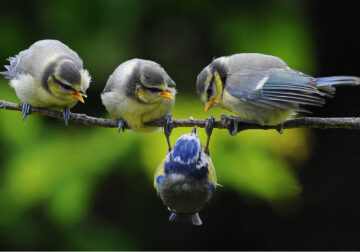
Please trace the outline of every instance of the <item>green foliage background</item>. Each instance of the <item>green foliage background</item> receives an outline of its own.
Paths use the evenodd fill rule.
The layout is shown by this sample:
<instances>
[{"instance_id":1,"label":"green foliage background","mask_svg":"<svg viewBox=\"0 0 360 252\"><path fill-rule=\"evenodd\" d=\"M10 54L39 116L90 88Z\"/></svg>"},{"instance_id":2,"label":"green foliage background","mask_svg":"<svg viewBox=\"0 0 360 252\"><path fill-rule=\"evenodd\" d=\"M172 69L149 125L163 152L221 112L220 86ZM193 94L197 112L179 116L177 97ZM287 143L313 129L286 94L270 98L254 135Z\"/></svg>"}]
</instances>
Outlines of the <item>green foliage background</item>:
<instances>
[{"instance_id":1,"label":"green foliage background","mask_svg":"<svg viewBox=\"0 0 360 252\"><path fill-rule=\"evenodd\" d=\"M67 127L60 121L35 115L29 116L26 125L21 121L21 113L2 110L0 116L0 241L5 249L135 250L148 249L182 249L181 245L168 245L172 239L163 242L159 236L167 238L172 232L190 232L194 227L181 227L168 222L168 212L152 188L153 174L159 162L166 154L166 141L162 132L150 134L117 133L116 129L95 128L72 124ZM78 52L93 78L86 103L77 105L72 111L108 117L99 97L108 77L120 62L136 57L153 60L161 63L177 84L178 93L173 117L204 119L212 114L217 118L226 111L219 108L212 109L209 113L203 112L203 105L194 92L196 76L214 57L242 52L255 52L271 54L283 58L291 67L310 74L316 70L311 32L301 1L244 1L238 3L224 4L214 1L100 1L78 0L46 1L36 0L19 4L14 1L5 1L0 14L0 63L6 64L5 59L28 47L35 41L46 38L59 39ZM301 201L301 187L294 168L299 167L306 161L311 150L311 132L304 130L286 130L283 136L274 131L247 131L233 138L224 130L215 129L211 142L211 154L217 172L219 187L212 200L201 213L206 224L204 229L209 228L216 223L218 229L222 227L216 220L222 196L227 193L233 193L233 202L245 202L249 204L267 204L274 209L274 214L282 214L293 210ZM0 81L0 99L15 102L20 101L3 77ZM174 129L171 139L173 144L180 135L190 132L190 128ZM205 133L200 129L200 138L205 142Z\"/></svg>"}]
</instances>

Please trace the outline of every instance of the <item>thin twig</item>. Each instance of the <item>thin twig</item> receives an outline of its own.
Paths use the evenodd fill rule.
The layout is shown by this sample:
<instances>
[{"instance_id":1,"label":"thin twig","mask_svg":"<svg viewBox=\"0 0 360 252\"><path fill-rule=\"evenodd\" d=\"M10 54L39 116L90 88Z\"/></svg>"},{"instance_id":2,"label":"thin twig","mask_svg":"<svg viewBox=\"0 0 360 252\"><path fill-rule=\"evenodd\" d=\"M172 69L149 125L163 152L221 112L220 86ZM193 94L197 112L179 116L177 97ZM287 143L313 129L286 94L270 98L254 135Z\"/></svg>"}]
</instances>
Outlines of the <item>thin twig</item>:
<instances>
[{"instance_id":1,"label":"thin twig","mask_svg":"<svg viewBox=\"0 0 360 252\"><path fill-rule=\"evenodd\" d=\"M356 117L346 118L328 118L306 117L300 117L302 118L290 119L284 122L282 127L283 129L300 128L309 128L332 129L336 128L341 129L360 129L360 118ZM87 114L70 113L70 121L82 124L89 126L90 125L109 128L117 128L118 124L117 120L113 120L88 116ZM204 129L206 121L205 120L189 119L173 119L174 127L192 127L196 126ZM38 114L55 118L62 119L62 112L41 108L31 107L31 114ZM19 111L22 111L22 104L8 102L0 99L0 109ZM222 118L222 119L214 121L214 128L227 129L231 129L233 126L233 120L226 118ZM276 129L280 127L276 126L263 126L255 124L243 124L239 127L239 131L251 129ZM145 125L162 127L164 123L163 119L159 119L145 124Z\"/></svg>"}]
</instances>

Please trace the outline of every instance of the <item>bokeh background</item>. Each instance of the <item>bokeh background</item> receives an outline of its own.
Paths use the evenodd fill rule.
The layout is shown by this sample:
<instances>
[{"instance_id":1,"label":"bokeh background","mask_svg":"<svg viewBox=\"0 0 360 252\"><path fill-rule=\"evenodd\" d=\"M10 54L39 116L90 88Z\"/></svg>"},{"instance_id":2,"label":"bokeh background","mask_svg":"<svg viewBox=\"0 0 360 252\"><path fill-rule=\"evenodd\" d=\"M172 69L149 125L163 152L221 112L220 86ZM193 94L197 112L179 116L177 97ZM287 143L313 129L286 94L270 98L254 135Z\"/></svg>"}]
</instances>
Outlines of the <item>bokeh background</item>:
<instances>
[{"instance_id":1,"label":"bokeh background","mask_svg":"<svg viewBox=\"0 0 360 252\"><path fill-rule=\"evenodd\" d=\"M274 131L249 130L232 138L225 130L214 130L210 148L220 185L213 198L200 213L205 224L199 227L168 223L169 214L152 187L153 174L157 165L166 154L166 141L162 132L151 134L117 133L116 129L89 127L72 123L67 128L61 121L36 115L28 117L27 124L22 123L20 112L0 110L0 248L7 250L281 250L360 250L359 182L360 177L359 132L347 130L287 130L281 135ZM212 113L217 119L226 111L216 108L204 113L202 103L195 94L196 75L215 57L243 52L258 52L279 56L293 68L315 76L340 75L359 75L359 10L355 1L274 0L270 1L185 1L181 0L167 1L68 0L54 1L29 0L23 1L1 0L0 19L0 65L6 65L6 58L16 54L38 40L48 38L60 40L79 53L93 78L86 103L77 105L72 111L100 117L109 117L101 103L100 94L108 77L121 62L135 57L153 60L161 63L177 84L178 94L174 112L174 118L193 118L204 119ZM338 89L336 98L331 100L322 108L314 109L314 116L360 116L360 89L345 87ZM19 101L5 79L0 78L0 99L15 102ZM171 137L173 144L180 135L189 132L190 128L176 128ZM200 129L201 140L205 142L205 133Z\"/></svg>"}]
</instances>

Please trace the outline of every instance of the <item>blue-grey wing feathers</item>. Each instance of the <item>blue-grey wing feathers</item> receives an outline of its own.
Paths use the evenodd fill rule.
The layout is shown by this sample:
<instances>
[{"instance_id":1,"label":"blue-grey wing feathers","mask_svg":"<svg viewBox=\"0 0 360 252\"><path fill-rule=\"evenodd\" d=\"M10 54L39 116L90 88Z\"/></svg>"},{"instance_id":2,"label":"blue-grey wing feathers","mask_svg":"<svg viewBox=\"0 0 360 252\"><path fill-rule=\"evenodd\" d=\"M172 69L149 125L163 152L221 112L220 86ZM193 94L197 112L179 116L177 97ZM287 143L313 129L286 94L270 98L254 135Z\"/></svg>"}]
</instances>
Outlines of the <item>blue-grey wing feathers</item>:
<instances>
[{"instance_id":1,"label":"blue-grey wing feathers","mask_svg":"<svg viewBox=\"0 0 360 252\"><path fill-rule=\"evenodd\" d=\"M10 63L10 65L3 66L5 67L7 71L1 72L0 73L0 74L4 75L5 78L10 80L16 78L16 77L18 73L16 71L16 67L19 61L19 56L17 55L13 57L10 57L7 59Z\"/></svg>"},{"instance_id":2,"label":"blue-grey wing feathers","mask_svg":"<svg viewBox=\"0 0 360 252\"><path fill-rule=\"evenodd\" d=\"M233 96L238 98L242 98L254 100L260 99L262 98L261 91L261 87L264 82L268 79L268 75L266 72L255 69L243 69L229 76L226 81L225 89Z\"/></svg>"},{"instance_id":3,"label":"blue-grey wing feathers","mask_svg":"<svg viewBox=\"0 0 360 252\"><path fill-rule=\"evenodd\" d=\"M254 69L243 69L235 73L228 77L225 88L232 96L245 99L247 103L266 109L274 109L279 108L303 112L310 112L298 106L299 105L321 106L325 104L325 97L332 97L335 92L335 85L360 85L360 78L351 76L344 76L324 77L316 79L310 76L290 68L275 68L267 70L252 68Z\"/></svg>"}]
</instances>

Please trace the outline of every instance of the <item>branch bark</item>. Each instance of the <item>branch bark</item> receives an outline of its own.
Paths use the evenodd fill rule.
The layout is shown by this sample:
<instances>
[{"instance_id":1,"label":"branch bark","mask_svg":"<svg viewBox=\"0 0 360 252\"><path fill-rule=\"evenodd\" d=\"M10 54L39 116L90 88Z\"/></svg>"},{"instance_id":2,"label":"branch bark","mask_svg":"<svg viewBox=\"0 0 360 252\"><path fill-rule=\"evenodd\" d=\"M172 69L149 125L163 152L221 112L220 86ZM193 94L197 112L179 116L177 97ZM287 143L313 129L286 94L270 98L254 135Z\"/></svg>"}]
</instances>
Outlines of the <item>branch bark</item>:
<instances>
[{"instance_id":1,"label":"branch bark","mask_svg":"<svg viewBox=\"0 0 360 252\"><path fill-rule=\"evenodd\" d=\"M302 117L300 118L290 119L284 122L282 127L283 129L300 128L341 129L347 129L360 130L360 118L356 117L332 118ZM113 120L102 118L92 117L85 114L70 113L70 121L77 123L83 124L88 126L92 125L101 127L112 128L117 128L118 124L117 120ZM174 127L192 127L196 126L204 129L206 121L205 120L191 119L173 119ZM31 114L39 114L45 116L62 119L62 112L42 108L32 107L31 110ZM22 109L22 104L9 102L0 99L0 109L8 110L21 111ZM214 124L214 128L225 129L232 129L233 125L233 121L227 118L223 118L220 120L215 120ZM239 126L239 131L251 129L278 129L278 126L263 126L255 124L250 124L244 123ZM163 119L159 119L145 124L145 125L162 127L164 123Z\"/></svg>"}]
</instances>

